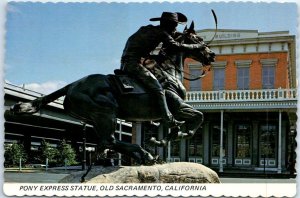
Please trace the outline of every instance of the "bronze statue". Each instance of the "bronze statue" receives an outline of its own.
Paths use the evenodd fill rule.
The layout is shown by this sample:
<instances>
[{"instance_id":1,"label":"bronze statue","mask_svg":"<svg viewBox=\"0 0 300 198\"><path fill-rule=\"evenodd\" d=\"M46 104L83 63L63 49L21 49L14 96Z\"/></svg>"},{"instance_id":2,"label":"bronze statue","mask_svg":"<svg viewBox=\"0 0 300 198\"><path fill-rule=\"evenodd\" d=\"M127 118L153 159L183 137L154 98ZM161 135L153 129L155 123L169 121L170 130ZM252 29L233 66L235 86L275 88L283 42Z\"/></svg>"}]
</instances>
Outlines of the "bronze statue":
<instances>
[{"instance_id":1,"label":"bronze statue","mask_svg":"<svg viewBox=\"0 0 300 198\"><path fill-rule=\"evenodd\" d=\"M145 67L141 61L141 59L149 56L150 52L154 50L161 42L170 50L179 52L184 50L197 48L200 49L206 48L205 47L204 43L190 44L180 43L174 40L173 37L175 34L178 23L185 23L187 20L186 16L180 13L163 12L160 18L153 18L149 21L160 21L160 25L156 26L150 25L141 27L138 31L131 36L129 38L124 49L121 61L121 69L130 76L136 79L144 85L153 96L154 100L157 100L157 110L161 113L162 117L162 122L167 126L171 127L175 127L182 124L176 120L171 113L168 108L163 89L160 84L150 71Z\"/></svg>"},{"instance_id":2,"label":"bronze statue","mask_svg":"<svg viewBox=\"0 0 300 198\"><path fill-rule=\"evenodd\" d=\"M65 96L64 103L64 108L70 115L94 126L94 128L98 136L98 151L102 152L106 149L110 149L129 156L133 158L139 163L144 163L155 160L153 156L139 145L120 141L114 137L116 122L116 118L118 118L133 122L138 121L160 121L165 118L161 113L161 110L157 108L159 102L152 99L155 93L142 86L145 84L125 75L120 71L115 75L109 75L95 74L89 75L70 84L50 94L25 103L18 103L11 107L11 111L15 113L27 113L31 114L36 112L47 104L62 96ZM177 74L175 75L165 70L164 74L166 82L162 82L166 92L167 100L170 104L172 112L176 119L184 121L188 132L193 131L201 124L202 114L195 110L190 106L183 102L184 92L182 84L178 83ZM192 58L200 62L205 66L214 61L215 55L206 45L205 47L189 48L184 51L182 61L187 57ZM198 46L205 44L193 32L191 28L184 32L176 42L180 42L181 46L187 44ZM178 56L177 51L172 47L165 45L165 51L171 55ZM164 60L160 64L171 65L168 61L173 62L172 57ZM174 70L181 75L182 70L173 64ZM188 121L192 117L188 112L196 112L193 121ZM160 71L164 71L162 66Z\"/></svg>"},{"instance_id":3,"label":"bronze statue","mask_svg":"<svg viewBox=\"0 0 300 198\"><path fill-rule=\"evenodd\" d=\"M203 66L202 69L203 72L201 76L197 76L193 78L188 78L188 75L192 75L183 71L183 60L185 60L186 56L193 57L197 60L197 52L193 56L193 50L188 53L177 53L171 49L163 45L158 56L156 57L151 56L156 59L157 64L150 69L150 70L158 80L162 86L165 91L167 103L176 120L185 121L181 127L176 127L171 129L171 133L168 134L167 137L159 141L158 141L153 136L150 140L150 142L158 146L166 146L168 141L178 140L190 138L194 135L198 128L202 125L203 121L203 114L186 103L184 101L186 94L186 90L182 83L182 79L186 79L190 81L196 80L205 76L206 72L210 70L210 62L214 62L215 54L208 48L205 49L208 56L201 61ZM178 33L175 39L179 42L185 42L189 41L192 43L204 42L202 38L196 35L194 28L194 23L192 22L190 27L184 30L184 34ZM182 76L184 72L187 76Z\"/></svg>"}]
</instances>

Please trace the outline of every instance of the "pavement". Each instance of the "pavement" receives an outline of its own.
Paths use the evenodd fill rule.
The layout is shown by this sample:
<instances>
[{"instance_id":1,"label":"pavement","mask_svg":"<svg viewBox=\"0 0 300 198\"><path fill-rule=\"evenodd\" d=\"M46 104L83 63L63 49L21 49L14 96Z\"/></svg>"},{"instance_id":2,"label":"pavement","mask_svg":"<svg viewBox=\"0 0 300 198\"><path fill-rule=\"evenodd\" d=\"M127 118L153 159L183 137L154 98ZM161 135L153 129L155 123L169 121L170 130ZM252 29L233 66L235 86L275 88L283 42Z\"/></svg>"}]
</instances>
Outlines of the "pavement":
<instances>
[{"instance_id":1,"label":"pavement","mask_svg":"<svg viewBox=\"0 0 300 198\"><path fill-rule=\"evenodd\" d=\"M39 169L35 170L31 170L22 170L21 172L16 170L6 170L4 173L5 182L12 183L57 183L72 172L77 172L80 170L66 170L62 169L50 170L47 171ZM220 176L221 183L296 183L296 178L285 178L287 177L279 178L254 178L236 177Z\"/></svg>"},{"instance_id":2,"label":"pavement","mask_svg":"<svg viewBox=\"0 0 300 198\"><path fill-rule=\"evenodd\" d=\"M265 183L263 184L276 183L292 183L290 184L296 183L296 179L294 178L224 178L220 177L221 183L247 183L258 184Z\"/></svg>"}]
</instances>

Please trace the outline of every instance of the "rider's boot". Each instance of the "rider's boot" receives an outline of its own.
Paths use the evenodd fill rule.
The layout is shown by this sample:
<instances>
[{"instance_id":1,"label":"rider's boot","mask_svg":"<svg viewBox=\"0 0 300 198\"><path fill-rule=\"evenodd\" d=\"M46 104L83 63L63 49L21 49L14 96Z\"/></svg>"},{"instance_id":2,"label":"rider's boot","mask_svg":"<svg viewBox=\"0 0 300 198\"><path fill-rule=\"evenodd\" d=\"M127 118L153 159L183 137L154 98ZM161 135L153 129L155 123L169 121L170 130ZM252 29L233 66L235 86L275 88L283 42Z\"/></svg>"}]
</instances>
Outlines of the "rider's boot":
<instances>
[{"instance_id":1,"label":"rider's boot","mask_svg":"<svg viewBox=\"0 0 300 198\"><path fill-rule=\"evenodd\" d=\"M159 92L155 92L156 98L158 102L158 109L159 107L161 114L162 112L163 124L169 128L172 128L177 127L183 124L185 122L177 121L169 110L167 104L164 91L157 91Z\"/></svg>"}]
</instances>

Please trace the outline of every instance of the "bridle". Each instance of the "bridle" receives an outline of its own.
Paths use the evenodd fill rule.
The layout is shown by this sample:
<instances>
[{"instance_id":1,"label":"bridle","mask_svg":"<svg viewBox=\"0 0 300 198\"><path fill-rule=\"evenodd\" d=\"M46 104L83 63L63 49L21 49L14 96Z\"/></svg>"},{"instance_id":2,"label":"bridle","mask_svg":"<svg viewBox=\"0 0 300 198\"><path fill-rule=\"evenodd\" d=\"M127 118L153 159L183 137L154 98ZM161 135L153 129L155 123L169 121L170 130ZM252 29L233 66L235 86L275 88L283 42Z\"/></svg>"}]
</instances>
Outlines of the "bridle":
<instances>
[{"instance_id":1,"label":"bridle","mask_svg":"<svg viewBox=\"0 0 300 198\"><path fill-rule=\"evenodd\" d=\"M200 76L196 76L190 73L185 71L182 69L180 69L180 66L165 52L162 48L160 51L160 55L164 57L165 60L169 60L171 64L172 65L168 65L168 67L163 69L162 67L162 69L168 73L167 70L174 69L178 72L181 73L185 74L190 77L183 76L184 79L190 81L195 81L202 78L206 76L207 72L210 71L210 66L205 66L204 64L203 68L204 68L202 73ZM193 44L196 44L202 41L200 37L197 37L197 36L194 32L190 32L188 31L192 29L190 28L186 30L184 30L186 31L175 40L177 40L183 38L181 41L183 43L185 40L186 39L182 37L190 36L189 40L193 41ZM192 21L191 27L193 27L193 23ZM189 78L192 76L193 76L193 78ZM205 68L209 67L206 70ZM193 36L194 36L196 37L192 37ZM204 48L203 50L205 50Z\"/></svg>"},{"instance_id":2,"label":"bridle","mask_svg":"<svg viewBox=\"0 0 300 198\"><path fill-rule=\"evenodd\" d=\"M192 74L181 69L180 68L178 64L174 62L172 58L169 56L163 51L161 51L161 55L165 57L166 59L170 61L171 65L167 65L169 66L167 68L163 68L161 69L169 74L171 74L167 71L174 68L177 72L185 74L189 76L193 76L195 78L189 78L185 76L183 76L184 79L190 81L195 81L202 78L206 76L206 70L203 70L203 72L200 76L196 76Z\"/></svg>"},{"instance_id":3,"label":"bridle","mask_svg":"<svg viewBox=\"0 0 300 198\"><path fill-rule=\"evenodd\" d=\"M206 76L207 72L211 70L211 67L207 65L203 65L203 71L201 75L200 76L196 76L190 73L185 71L182 69L180 69L179 65L169 56L167 54L162 48L160 52L160 53L165 59L169 60L173 67L177 72L185 74L189 76L193 76L195 78L191 78L184 76L183 77L184 79L190 81L195 81L202 78ZM188 38L196 44L204 41L203 40L203 39L196 35L196 33L194 30L194 23L193 20L189 28L185 27L184 33L183 33L175 39L177 40L180 39L183 37L191 36ZM205 43L206 48L214 39L217 33L218 28L217 26L218 22L217 21L217 17L213 9L211 11L213 15L215 23L215 32L211 40L206 44ZM172 66L169 65L170 68L165 69L165 71L171 69ZM185 41L185 38L184 38L180 41L183 42Z\"/></svg>"}]
</instances>

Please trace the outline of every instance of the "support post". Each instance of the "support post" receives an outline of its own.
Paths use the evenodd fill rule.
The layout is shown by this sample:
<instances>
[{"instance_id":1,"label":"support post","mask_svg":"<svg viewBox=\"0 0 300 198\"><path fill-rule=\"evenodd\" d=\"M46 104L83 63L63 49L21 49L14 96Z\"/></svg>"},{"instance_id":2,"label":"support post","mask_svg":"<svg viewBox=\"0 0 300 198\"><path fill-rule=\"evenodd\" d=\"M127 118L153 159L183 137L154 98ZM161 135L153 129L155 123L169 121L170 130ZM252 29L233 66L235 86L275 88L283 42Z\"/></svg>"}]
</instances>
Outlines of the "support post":
<instances>
[{"instance_id":1,"label":"support post","mask_svg":"<svg viewBox=\"0 0 300 198\"><path fill-rule=\"evenodd\" d=\"M119 140L122 141L122 120L119 120L120 127L119 130L120 128L119 133ZM122 162L121 155L122 154L118 153L118 165L121 166L122 165L121 162Z\"/></svg>"},{"instance_id":2,"label":"support post","mask_svg":"<svg viewBox=\"0 0 300 198\"><path fill-rule=\"evenodd\" d=\"M219 172L223 172L223 116L224 110L221 110L221 116L220 131L220 147L219 162Z\"/></svg>"},{"instance_id":3,"label":"support post","mask_svg":"<svg viewBox=\"0 0 300 198\"><path fill-rule=\"evenodd\" d=\"M158 128L158 140L160 140L164 138L164 128L161 123ZM160 157L163 158L165 157L164 152L164 147L157 147L157 152Z\"/></svg>"},{"instance_id":4,"label":"support post","mask_svg":"<svg viewBox=\"0 0 300 198\"><path fill-rule=\"evenodd\" d=\"M169 141L168 144L168 149L167 162L170 163L171 159L171 141ZM171 129L168 129L168 133L171 133Z\"/></svg>"},{"instance_id":5,"label":"support post","mask_svg":"<svg viewBox=\"0 0 300 198\"><path fill-rule=\"evenodd\" d=\"M136 141L135 139L136 144L141 145L142 141L142 123L140 122L136 122L135 126L136 130Z\"/></svg>"},{"instance_id":6,"label":"support post","mask_svg":"<svg viewBox=\"0 0 300 198\"><path fill-rule=\"evenodd\" d=\"M22 158L19 158L19 170L21 173L22 169Z\"/></svg>"},{"instance_id":7,"label":"support post","mask_svg":"<svg viewBox=\"0 0 300 198\"><path fill-rule=\"evenodd\" d=\"M49 160L50 159L46 158L46 171L48 171L48 168Z\"/></svg>"},{"instance_id":8,"label":"support post","mask_svg":"<svg viewBox=\"0 0 300 198\"><path fill-rule=\"evenodd\" d=\"M82 158L83 158L82 161L82 170L85 170L86 168L86 123L83 123L83 141L82 148L83 146L82 153L83 151Z\"/></svg>"},{"instance_id":9,"label":"support post","mask_svg":"<svg viewBox=\"0 0 300 198\"><path fill-rule=\"evenodd\" d=\"M279 110L279 122L278 129L279 127L278 134L278 167L277 172L280 173L281 173L282 168L281 167L281 155L282 137L281 139L282 135L282 112L283 111Z\"/></svg>"}]
</instances>

